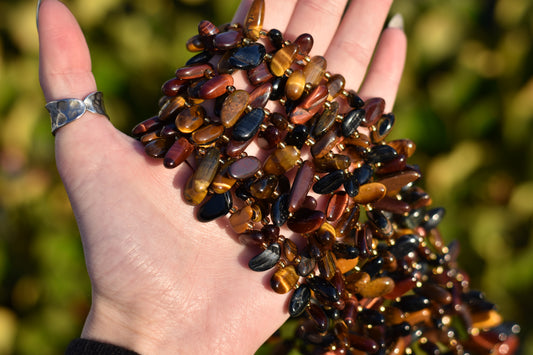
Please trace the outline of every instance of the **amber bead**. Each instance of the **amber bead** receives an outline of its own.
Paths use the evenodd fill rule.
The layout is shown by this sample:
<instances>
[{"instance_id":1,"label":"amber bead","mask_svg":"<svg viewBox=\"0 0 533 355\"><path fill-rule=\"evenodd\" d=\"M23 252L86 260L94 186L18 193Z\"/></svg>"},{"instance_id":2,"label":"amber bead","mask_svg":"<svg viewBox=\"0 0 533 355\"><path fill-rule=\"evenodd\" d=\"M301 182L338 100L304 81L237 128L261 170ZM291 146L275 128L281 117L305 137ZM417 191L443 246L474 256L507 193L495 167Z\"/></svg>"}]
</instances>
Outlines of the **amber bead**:
<instances>
[{"instance_id":1,"label":"amber bead","mask_svg":"<svg viewBox=\"0 0 533 355\"><path fill-rule=\"evenodd\" d=\"M299 209L303 203L311 187L313 180L314 174L314 170L312 162L307 159L300 167L296 176L291 190L289 202L289 212L292 213Z\"/></svg>"},{"instance_id":2,"label":"amber bead","mask_svg":"<svg viewBox=\"0 0 533 355\"><path fill-rule=\"evenodd\" d=\"M225 99L223 104L221 110L220 116L222 124L226 127L232 127L238 120L242 115L246 108L248 104L249 99L249 95L247 91L243 90L237 90L232 93Z\"/></svg>"},{"instance_id":3,"label":"amber bead","mask_svg":"<svg viewBox=\"0 0 533 355\"><path fill-rule=\"evenodd\" d=\"M236 49L231 54L227 59L229 64L234 68L238 69L247 70L251 69L256 67L263 62L264 57L266 53L266 50L264 46L258 43L254 43L254 44Z\"/></svg>"},{"instance_id":4,"label":"amber bead","mask_svg":"<svg viewBox=\"0 0 533 355\"><path fill-rule=\"evenodd\" d=\"M240 156L246 149L250 144L252 142L252 138L246 141L241 141L233 140L233 139L227 144L226 148L225 153L229 156L233 158Z\"/></svg>"},{"instance_id":5,"label":"amber bead","mask_svg":"<svg viewBox=\"0 0 533 355\"><path fill-rule=\"evenodd\" d=\"M170 97L176 96L185 86L184 85L187 81L175 78L171 78L164 83L161 88L162 93L167 96Z\"/></svg>"},{"instance_id":6,"label":"amber bead","mask_svg":"<svg viewBox=\"0 0 533 355\"><path fill-rule=\"evenodd\" d=\"M232 228L236 233L243 233L247 230L250 229L250 225L254 214L254 209L250 206L245 206L233 214L229 217L229 221Z\"/></svg>"},{"instance_id":7,"label":"amber bead","mask_svg":"<svg viewBox=\"0 0 533 355\"><path fill-rule=\"evenodd\" d=\"M272 124L280 130L285 130L288 128L289 122L287 118L279 112L275 112L271 114L269 119Z\"/></svg>"},{"instance_id":8,"label":"amber bead","mask_svg":"<svg viewBox=\"0 0 533 355\"><path fill-rule=\"evenodd\" d=\"M251 69L247 71L247 75L249 80L252 85L256 86L271 80L273 76L270 71L266 62L262 62L262 63Z\"/></svg>"},{"instance_id":9,"label":"amber bead","mask_svg":"<svg viewBox=\"0 0 533 355\"><path fill-rule=\"evenodd\" d=\"M318 137L325 133L332 127L336 120L338 114L339 108L339 103L335 101L330 103L330 107L325 109L316 122L313 128L312 133L314 137Z\"/></svg>"},{"instance_id":10,"label":"amber bead","mask_svg":"<svg viewBox=\"0 0 533 355\"><path fill-rule=\"evenodd\" d=\"M186 101L182 96L177 96L172 98L171 98L160 108L158 116L159 120L163 121L174 117L174 116L178 111L184 107L185 107Z\"/></svg>"},{"instance_id":11,"label":"amber bead","mask_svg":"<svg viewBox=\"0 0 533 355\"><path fill-rule=\"evenodd\" d=\"M250 192L253 197L260 199L266 199L270 198L275 190L278 183L278 178L274 175L267 175L260 178L250 185Z\"/></svg>"},{"instance_id":12,"label":"amber bead","mask_svg":"<svg viewBox=\"0 0 533 355\"><path fill-rule=\"evenodd\" d=\"M311 297L311 292L309 288L306 284L302 284L294 291L290 299L289 304L289 313L291 317L297 317L303 313L307 307L310 301Z\"/></svg>"},{"instance_id":13,"label":"amber bead","mask_svg":"<svg viewBox=\"0 0 533 355\"><path fill-rule=\"evenodd\" d=\"M379 179L378 182L384 185L389 193L393 195L405 186L417 180L421 177L421 174L415 171L408 170L390 176Z\"/></svg>"},{"instance_id":14,"label":"amber bead","mask_svg":"<svg viewBox=\"0 0 533 355\"><path fill-rule=\"evenodd\" d=\"M226 93L226 88L233 85L233 77L229 74L222 74L213 77L203 84L200 88L198 93L198 97L202 99L213 99L218 97Z\"/></svg>"},{"instance_id":15,"label":"amber bead","mask_svg":"<svg viewBox=\"0 0 533 355\"><path fill-rule=\"evenodd\" d=\"M426 308L419 311L408 313L405 316L405 320L412 326L423 322L429 325L431 325L432 324L431 319L432 313L430 309Z\"/></svg>"},{"instance_id":16,"label":"amber bead","mask_svg":"<svg viewBox=\"0 0 533 355\"><path fill-rule=\"evenodd\" d=\"M237 69L234 65L230 63L230 59L232 56L232 51L229 51L222 55L217 64L216 69L218 74L231 74Z\"/></svg>"},{"instance_id":17,"label":"amber bead","mask_svg":"<svg viewBox=\"0 0 533 355\"><path fill-rule=\"evenodd\" d=\"M393 290L395 285L393 279L389 277L381 277L371 281L362 288L359 293L360 293L362 297L366 298L381 297L387 294Z\"/></svg>"},{"instance_id":18,"label":"amber bead","mask_svg":"<svg viewBox=\"0 0 533 355\"><path fill-rule=\"evenodd\" d=\"M194 143L198 145L207 145L214 142L220 138L224 132L224 126L216 124L212 124L203 127L197 130L192 133L191 138Z\"/></svg>"},{"instance_id":19,"label":"amber bead","mask_svg":"<svg viewBox=\"0 0 533 355\"><path fill-rule=\"evenodd\" d=\"M358 195L355 196L354 199L355 202L361 204L366 204L378 201L385 196L387 190L386 189L385 185L381 183L374 182L372 183L368 183L360 186Z\"/></svg>"},{"instance_id":20,"label":"amber bead","mask_svg":"<svg viewBox=\"0 0 533 355\"><path fill-rule=\"evenodd\" d=\"M337 97L344 89L346 81L344 77L343 76L339 74L334 74L336 75L331 76L326 85L326 86L328 90L328 100L331 101Z\"/></svg>"},{"instance_id":21,"label":"amber bead","mask_svg":"<svg viewBox=\"0 0 533 355\"><path fill-rule=\"evenodd\" d=\"M308 55L313 47L314 41L313 37L309 34L308 33L304 33L300 35L293 41L298 45L298 59L301 59Z\"/></svg>"},{"instance_id":22,"label":"amber bead","mask_svg":"<svg viewBox=\"0 0 533 355\"><path fill-rule=\"evenodd\" d=\"M326 59L322 56L313 56L310 61L304 68L303 72L305 77L305 81L313 86L317 86L322 80L326 71L327 63ZM325 87L326 94L328 91L326 87Z\"/></svg>"},{"instance_id":23,"label":"amber bead","mask_svg":"<svg viewBox=\"0 0 533 355\"><path fill-rule=\"evenodd\" d=\"M248 264L251 270L259 272L268 270L275 266L278 262L281 256L281 247L278 243L274 243L269 245L265 250L251 259Z\"/></svg>"},{"instance_id":24,"label":"amber bead","mask_svg":"<svg viewBox=\"0 0 533 355\"><path fill-rule=\"evenodd\" d=\"M381 98L371 98L366 101L363 107L365 111L365 116L363 119L361 124L366 127L374 125L381 117L383 113L385 106L385 101Z\"/></svg>"},{"instance_id":25,"label":"amber bead","mask_svg":"<svg viewBox=\"0 0 533 355\"><path fill-rule=\"evenodd\" d=\"M264 172L268 174L280 175L291 169L296 166L300 158L300 150L293 146L287 146L285 147L276 149L269 157L265 160L263 168Z\"/></svg>"},{"instance_id":26,"label":"amber bead","mask_svg":"<svg viewBox=\"0 0 533 355\"><path fill-rule=\"evenodd\" d=\"M416 149L416 144L412 141L408 139L396 139L398 140L394 140L387 143L389 145L393 148L398 152L398 154L404 155L409 158L413 155Z\"/></svg>"},{"instance_id":27,"label":"amber bead","mask_svg":"<svg viewBox=\"0 0 533 355\"><path fill-rule=\"evenodd\" d=\"M178 114L175 121L176 126L180 132L185 133L189 133L193 132L202 126L204 122L205 116L205 109L199 105L195 105L185 109Z\"/></svg>"},{"instance_id":28,"label":"amber bead","mask_svg":"<svg viewBox=\"0 0 533 355\"><path fill-rule=\"evenodd\" d=\"M302 95L304 91L305 87L305 77L303 71L300 69L296 70L289 76L285 85L285 93L288 99L295 101L299 99Z\"/></svg>"},{"instance_id":29,"label":"amber bead","mask_svg":"<svg viewBox=\"0 0 533 355\"><path fill-rule=\"evenodd\" d=\"M321 158L325 156L330 152L342 141L342 137L338 135L337 129L331 129L318 140L311 148L311 153L314 158L317 159Z\"/></svg>"},{"instance_id":30,"label":"amber bead","mask_svg":"<svg viewBox=\"0 0 533 355\"><path fill-rule=\"evenodd\" d=\"M327 155L320 158L315 158L313 161L315 168L317 172L330 172L336 170L343 170L347 169L350 165L350 159L348 156L340 154L334 154L331 156Z\"/></svg>"},{"instance_id":31,"label":"amber bead","mask_svg":"<svg viewBox=\"0 0 533 355\"><path fill-rule=\"evenodd\" d=\"M194 36L188 39L186 43L186 49L192 52L197 52L205 50L205 46L202 39L200 35L194 35Z\"/></svg>"},{"instance_id":32,"label":"amber bead","mask_svg":"<svg viewBox=\"0 0 533 355\"><path fill-rule=\"evenodd\" d=\"M213 43L215 48L220 50L224 50L231 49L236 47L242 42L243 36L240 31L231 30L226 32L218 33L214 38Z\"/></svg>"},{"instance_id":33,"label":"amber bead","mask_svg":"<svg viewBox=\"0 0 533 355\"><path fill-rule=\"evenodd\" d=\"M292 43L277 51L274 55L270 63L270 69L273 75L279 77L283 76L286 70L290 68L297 54L298 49L298 45L296 43Z\"/></svg>"},{"instance_id":34,"label":"amber bead","mask_svg":"<svg viewBox=\"0 0 533 355\"><path fill-rule=\"evenodd\" d=\"M281 294L285 294L295 287L298 281L299 277L293 265L289 265L282 268L280 268L275 272L270 281L270 285L274 291Z\"/></svg>"},{"instance_id":35,"label":"amber bead","mask_svg":"<svg viewBox=\"0 0 533 355\"><path fill-rule=\"evenodd\" d=\"M188 66L177 69L175 74L178 79L194 79L203 77L207 70L208 71L212 73L213 69L212 65L208 64L199 64L201 65Z\"/></svg>"},{"instance_id":36,"label":"amber bead","mask_svg":"<svg viewBox=\"0 0 533 355\"><path fill-rule=\"evenodd\" d=\"M297 233L308 233L312 232L316 230L321 226L325 219L325 216L323 212L318 210L311 210L303 208L294 213L294 215L288 219L287 224L289 229Z\"/></svg>"},{"instance_id":37,"label":"amber bead","mask_svg":"<svg viewBox=\"0 0 533 355\"><path fill-rule=\"evenodd\" d=\"M247 37L255 41L259 38L263 25L265 10L265 5L264 0L254 0L251 5L248 11L244 24L244 32Z\"/></svg>"},{"instance_id":38,"label":"amber bead","mask_svg":"<svg viewBox=\"0 0 533 355\"><path fill-rule=\"evenodd\" d=\"M258 131L264 119L265 115L265 111L261 108L255 108L240 118L237 122L233 127L232 134L232 139L238 141L247 141L254 137Z\"/></svg>"},{"instance_id":39,"label":"amber bead","mask_svg":"<svg viewBox=\"0 0 533 355\"><path fill-rule=\"evenodd\" d=\"M227 175L227 170L230 164L226 163L224 165L217 174L213 180L211 186L214 192L218 194L224 193L228 191L233 187L236 182L236 179L232 178Z\"/></svg>"},{"instance_id":40,"label":"amber bead","mask_svg":"<svg viewBox=\"0 0 533 355\"><path fill-rule=\"evenodd\" d=\"M299 276L305 277L308 275L315 269L316 263L315 259L304 256L300 256L300 261L297 266L297 272Z\"/></svg>"},{"instance_id":41,"label":"amber bead","mask_svg":"<svg viewBox=\"0 0 533 355\"><path fill-rule=\"evenodd\" d=\"M228 170L228 175L236 179L245 179L250 177L254 175L258 172L262 165L261 161L257 158L253 156L248 156L237 160L231 164Z\"/></svg>"},{"instance_id":42,"label":"amber bead","mask_svg":"<svg viewBox=\"0 0 533 355\"><path fill-rule=\"evenodd\" d=\"M163 157L166 153L169 147L169 144L167 140L162 138L157 138L148 142L144 147L145 151L148 155L152 157L159 158Z\"/></svg>"},{"instance_id":43,"label":"amber bead","mask_svg":"<svg viewBox=\"0 0 533 355\"><path fill-rule=\"evenodd\" d=\"M322 276L328 280L331 280L335 274L336 269L335 258L332 252L330 251L326 251L324 257L319 260L318 261L318 267Z\"/></svg>"},{"instance_id":44,"label":"amber bead","mask_svg":"<svg viewBox=\"0 0 533 355\"><path fill-rule=\"evenodd\" d=\"M392 129L395 121L395 116L390 113L388 114L384 114L378 121L375 125L375 130L372 131L371 136L373 143L379 143L385 139Z\"/></svg>"},{"instance_id":45,"label":"amber bead","mask_svg":"<svg viewBox=\"0 0 533 355\"><path fill-rule=\"evenodd\" d=\"M194 150L194 146L184 137L180 137L179 139L174 142L165 155L164 162L164 166L168 168L174 168L178 166L189 157Z\"/></svg>"},{"instance_id":46,"label":"amber bead","mask_svg":"<svg viewBox=\"0 0 533 355\"><path fill-rule=\"evenodd\" d=\"M354 293L358 293L370 283L371 279L369 275L367 273L359 271L355 271L346 275L346 285L347 289Z\"/></svg>"},{"instance_id":47,"label":"amber bead","mask_svg":"<svg viewBox=\"0 0 533 355\"><path fill-rule=\"evenodd\" d=\"M334 226L327 222L324 222L320 227L315 236L317 241L322 245L327 248L329 249L333 243L334 243L337 236L336 230L335 230Z\"/></svg>"},{"instance_id":48,"label":"amber bead","mask_svg":"<svg viewBox=\"0 0 533 355\"><path fill-rule=\"evenodd\" d=\"M249 105L255 108L260 107L264 107L268 101L272 91L272 83L266 82L259 86L254 89L250 94L249 101Z\"/></svg>"}]
</instances>

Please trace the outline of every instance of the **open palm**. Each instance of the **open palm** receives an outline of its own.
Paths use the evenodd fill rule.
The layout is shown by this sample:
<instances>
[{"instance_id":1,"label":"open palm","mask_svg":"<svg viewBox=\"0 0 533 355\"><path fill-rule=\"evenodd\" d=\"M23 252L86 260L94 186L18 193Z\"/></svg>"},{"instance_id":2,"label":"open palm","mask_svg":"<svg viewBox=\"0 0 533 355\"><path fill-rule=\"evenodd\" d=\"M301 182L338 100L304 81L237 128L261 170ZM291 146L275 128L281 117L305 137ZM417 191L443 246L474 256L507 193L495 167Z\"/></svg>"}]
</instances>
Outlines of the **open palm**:
<instances>
[{"instance_id":1,"label":"open palm","mask_svg":"<svg viewBox=\"0 0 533 355\"><path fill-rule=\"evenodd\" d=\"M192 208L183 202L181 188L192 171L185 163L173 170L163 168L161 162L146 156L140 143L116 130L105 117L87 112L84 117L60 129L55 137L57 166L66 188L80 229L89 273L93 288L93 304L81 336L127 347L140 353L253 353L287 318L286 306L287 298L271 291L267 285L267 275L251 271L245 265L254 252L240 245L223 222L201 223L195 220ZM324 55L328 61L328 70L333 73L342 72L350 88L357 89L362 97L382 96L391 110L402 71L405 52L405 38L401 29L389 28L381 32L392 0L353 0L342 19L347 0L267 0L264 28L279 28L289 40L304 32L311 33L316 40L311 55ZM63 4L56 0L43 0L40 7L39 23L40 53L40 79L46 101L67 98L81 98L97 89L91 70L90 57L84 37L74 17ZM233 20L242 23L251 1L243 0Z\"/></svg>"}]
</instances>

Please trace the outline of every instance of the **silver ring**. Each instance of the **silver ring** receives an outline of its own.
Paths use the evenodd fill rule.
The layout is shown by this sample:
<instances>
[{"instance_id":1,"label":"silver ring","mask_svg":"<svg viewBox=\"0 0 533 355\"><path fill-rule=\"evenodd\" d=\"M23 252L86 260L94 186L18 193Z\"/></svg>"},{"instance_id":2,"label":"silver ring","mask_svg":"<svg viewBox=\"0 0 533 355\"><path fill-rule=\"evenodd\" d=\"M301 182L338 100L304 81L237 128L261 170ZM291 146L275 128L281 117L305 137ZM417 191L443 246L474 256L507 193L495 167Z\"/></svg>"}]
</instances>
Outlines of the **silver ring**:
<instances>
[{"instance_id":1,"label":"silver ring","mask_svg":"<svg viewBox=\"0 0 533 355\"><path fill-rule=\"evenodd\" d=\"M77 99L65 99L53 101L46 104L45 108L49 111L51 119L51 130L53 135L55 135L56 131L63 126L76 120L84 115L87 111L103 115L109 118L105 110L102 93L98 91L99 92L94 92L86 96L83 100Z\"/></svg>"}]
</instances>

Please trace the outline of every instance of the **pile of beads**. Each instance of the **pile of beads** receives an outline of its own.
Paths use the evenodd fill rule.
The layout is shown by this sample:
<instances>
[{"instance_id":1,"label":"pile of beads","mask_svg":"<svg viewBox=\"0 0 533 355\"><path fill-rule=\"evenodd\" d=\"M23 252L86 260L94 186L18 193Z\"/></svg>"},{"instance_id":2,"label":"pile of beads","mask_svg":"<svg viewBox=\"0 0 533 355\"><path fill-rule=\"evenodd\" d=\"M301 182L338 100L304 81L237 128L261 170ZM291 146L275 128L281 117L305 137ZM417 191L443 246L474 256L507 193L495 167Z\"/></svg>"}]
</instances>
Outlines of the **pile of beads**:
<instances>
[{"instance_id":1,"label":"pile of beads","mask_svg":"<svg viewBox=\"0 0 533 355\"><path fill-rule=\"evenodd\" d=\"M445 245L437 228L444 214L443 208L431 208L431 199L425 191L414 184L421 176L419 169L406 161L415 152L415 144L407 139L386 141L396 119L392 113L384 113L385 103L381 98L361 99L355 92L346 90L344 76L327 72L325 58L321 56L308 57L314 42L310 34L302 34L292 42L286 41L279 30L263 31L264 0L254 0L244 24L233 24L217 27L207 20L198 25L199 33L188 41L187 48L197 53L162 86L163 95L158 115L139 123L131 133L143 143L148 156L163 158L164 167L173 168L190 159L195 159L195 169L183 189L185 202L198 207L197 218L204 223L229 215L229 223L243 244L262 249L249 262L249 268L258 272L275 269L271 278L272 290L282 294L292 292L289 303L289 315L302 320L293 339L286 343L304 353L319 353L330 350L343 354L409 354L413 352L431 354L512 354L518 347L518 325L504 322L492 303L488 302L480 292L469 290L468 276L457 267L458 244ZM235 89L233 72L245 72L251 90ZM256 142L264 159L245 153L251 142ZM287 228L296 236L285 239L279 228Z\"/></svg>"}]
</instances>

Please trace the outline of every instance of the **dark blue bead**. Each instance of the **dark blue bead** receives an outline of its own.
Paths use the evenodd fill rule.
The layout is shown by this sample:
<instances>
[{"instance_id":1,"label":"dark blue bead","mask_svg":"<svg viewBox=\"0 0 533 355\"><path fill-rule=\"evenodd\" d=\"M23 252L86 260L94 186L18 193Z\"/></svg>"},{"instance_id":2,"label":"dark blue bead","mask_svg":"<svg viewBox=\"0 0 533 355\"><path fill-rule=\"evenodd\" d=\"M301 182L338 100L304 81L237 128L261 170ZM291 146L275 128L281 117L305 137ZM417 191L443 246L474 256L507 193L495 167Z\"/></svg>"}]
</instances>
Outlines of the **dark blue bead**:
<instances>
[{"instance_id":1,"label":"dark blue bead","mask_svg":"<svg viewBox=\"0 0 533 355\"><path fill-rule=\"evenodd\" d=\"M346 192L350 197L354 197L358 194L360 185L358 181L357 177L352 174L350 174L350 175L344 182L344 189Z\"/></svg>"},{"instance_id":2,"label":"dark blue bead","mask_svg":"<svg viewBox=\"0 0 533 355\"><path fill-rule=\"evenodd\" d=\"M207 51L205 51L197 54L192 57L186 62L185 66L189 66L199 64L204 64L209 62L213 56L214 55Z\"/></svg>"},{"instance_id":3,"label":"dark blue bead","mask_svg":"<svg viewBox=\"0 0 533 355\"><path fill-rule=\"evenodd\" d=\"M315 276L315 277L307 279L307 283L314 292L319 294L325 298L333 302L337 302L340 298L340 296L337 290L330 282L323 278L319 276Z\"/></svg>"},{"instance_id":4,"label":"dark blue bead","mask_svg":"<svg viewBox=\"0 0 533 355\"><path fill-rule=\"evenodd\" d=\"M379 274L382 269L384 263L384 259L382 257L378 256L373 259L369 260L361 269L361 271L368 273L371 278L373 278Z\"/></svg>"},{"instance_id":5,"label":"dark blue bead","mask_svg":"<svg viewBox=\"0 0 533 355\"><path fill-rule=\"evenodd\" d=\"M232 132L232 138L236 141L247 141L253 138L258 131L265 117L265 111L261 108L255 108L240 118L234 126Z\"/></svg>"},{"instance_id":6,"label":"dark blue bead","mask_svg":"<svg viewBox=\"0 0 533 355\"><path fill-rule=\"evenodd\" d=\"M429 230L436 228L443 218L445 214L445 209L441 207L437 208L435 208L430 210L426 213L425 220L425 222L421 225L424 229Z\"/></svg>"},{"instance_id":7,"label":"dark blue bead","mask_svg":"<svg viewBox=\"0 0 533 355\"><path fill-rule=\"evenodd\" d=\"M398 302L394 302L393 305L401 310L405 312L415 312L421 310L430 306L430 300L425 297L417 295L403 295Z\"/></svg>"},{"instance_id":8,"label":"dark blue bead","mask_svg":"<svg viewBox=\"0 0 533 355\"><path fill-rule=\"evenodd\" d=\"M374 164L388 161L394 158L398 155L396 151L391 146L387 145L380 144L375 146L371 148L370 152L367 153L364 158L366 162L370 164Z\"/></svg>"},{"instance_id":9,"label":"dark blue bead","mask_svg":"<svg viewBox=\"0 0 533 355\"><path fill-rule=\"evenodd\" d=\"M396 240L395 244L390 247L389 250L397 259L401 259L410 253L416 251L419 245L419 240L417 236L413 234L408 234L400 237Z\"/></svg>"},{"instance_id":10,"label":"dark blue bead","mask_svg":"<svg viewBox=\"0 0 533 355\"><path fill-rule=\"evenodd\" d=\"M260 272L261 271L265 271L270 269L276 265L279 260L281 256L281 247L278 243L274 243L269 246L262 252L256 256L251 259L248 264L251 270Z\"/></svg>"},{"instance_id":11,"label":"dark blue bead","mask_svg":"<svg viewBox=\"0 0 533 355\"><path fill-rule=\"evenodd\" d=\"M302 284L294 291L289 302L289 313L291 317L297 317L303 313L309 303L311 296L311 292L309 288L306 284Z\"/></svg>"},{"instance_id":12,"label":"dark blue bead","mask_svg":"<svg viewBox=\"0 0 533 355\"><path fill-rule=\"evenodd\" d=\"M277 227L284 225L287 220L289 216L289 194L282 194L276 199L272 205L271 212L272 221Z\"/></svg>"},{"instance_id":13,"label":"dark blue bead","mask_svg":"<svg viewBox=\"0 0 533 355\"><path fill-rule=\"evenodd\" d=\"M231 192L229 191L222 194L213 194L198 210L197 219L202 222L208 222L225 215L229 212L233 205Z\"/></svg>"},{"instance_id":14,"label":"dark blue bead","mask_svg":"<svg viewBox=\"0 0 533 355\"><path fill-rule=\"evenodd\" d=\"M365 116L365 109L355 109L348 112L345 116L341 124L341 132L344 137L348 137L352 135L357 129Z\"/></svg>"},{"instance_id":15,"label":"dark blue bead","mask_svg":"<svg viewBox=\"0 0 533 355\"><path fill-rule=\"evenodd\" d=\"M245 70L251 69L257 66L262 62L264 57L266 53L266 50L264 46L258 43L254 43L254 44L236 49L230 57L229 60L229 64L235 68Z\"/></svg>"}]
</instances>

